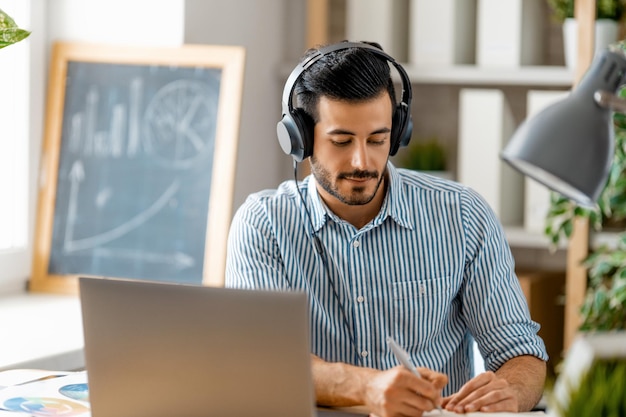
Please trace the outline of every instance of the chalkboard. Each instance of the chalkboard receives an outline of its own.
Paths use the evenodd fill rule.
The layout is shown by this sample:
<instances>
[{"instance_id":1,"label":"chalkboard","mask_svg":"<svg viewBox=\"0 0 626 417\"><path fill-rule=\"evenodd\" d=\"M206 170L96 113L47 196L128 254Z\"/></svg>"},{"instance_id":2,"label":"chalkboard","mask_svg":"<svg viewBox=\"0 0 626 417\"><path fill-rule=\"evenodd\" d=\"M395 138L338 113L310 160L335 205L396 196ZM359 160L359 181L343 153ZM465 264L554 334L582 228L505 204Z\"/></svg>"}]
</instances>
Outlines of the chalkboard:
<instances>
[{"instance_id":1,"label":"chalkboard","mask_svg":"<svg viewBox=\"0 0 626 417\"><path fill-rule=\"evenodd\" d=\"M49 82L46 125L42 161L42 180L40 186L31 290L76 293L78 276L100 276L215 285L223 284L227 230L231 215L236 153L243 75L244 51L241 47L187 45L176 48L138 48L57 42L54 46Z\"/></svg>"}]
</instances>

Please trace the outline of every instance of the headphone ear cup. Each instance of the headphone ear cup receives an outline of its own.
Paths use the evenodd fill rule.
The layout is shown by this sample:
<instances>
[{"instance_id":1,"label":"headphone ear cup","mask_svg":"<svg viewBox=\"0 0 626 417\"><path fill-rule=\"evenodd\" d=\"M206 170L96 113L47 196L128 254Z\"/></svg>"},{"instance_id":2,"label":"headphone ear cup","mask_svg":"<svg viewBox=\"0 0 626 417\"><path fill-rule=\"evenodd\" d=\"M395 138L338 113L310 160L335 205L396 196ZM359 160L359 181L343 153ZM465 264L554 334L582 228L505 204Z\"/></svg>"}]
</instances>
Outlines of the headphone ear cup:
<instances>
[{"instance_id":1,"label":"headphone ear cup","mask_svg":"<svg viewBox=\"0 0 626 417\"><path fill-rule=\"evenodd\" d=\"M312 155L313 135L312 119L300 107L292 110L290 114L285 114L281 120L277 123L277 135L280 146L285 153L292 156L298 163Z\"/></svg>"},{"instance_id":2,"label":"headphone ear cup","mask_svg":"<svg viewBox=\"0 0 626 417\"><path fill-rule=\"evenodd\" d=\"M393 116L391 138L392 142L390 150L390 156L394 156L398 151L401 146L407 146L411 139L413 127L411 116L408 111L408 107L406 103L402 103L397 106Z\"/></svg>"}]
</instances>

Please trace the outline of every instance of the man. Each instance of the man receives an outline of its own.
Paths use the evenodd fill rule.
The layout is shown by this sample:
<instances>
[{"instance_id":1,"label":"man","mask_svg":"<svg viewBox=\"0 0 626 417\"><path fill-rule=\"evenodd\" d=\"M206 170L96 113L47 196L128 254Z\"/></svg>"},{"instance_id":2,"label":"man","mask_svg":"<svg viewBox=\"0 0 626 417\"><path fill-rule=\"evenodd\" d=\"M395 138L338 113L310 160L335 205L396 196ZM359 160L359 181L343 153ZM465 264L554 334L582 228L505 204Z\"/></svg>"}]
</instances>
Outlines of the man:
<instances>
[{"instance_id":1,"label":"man","mask_svg":"<svg viewBox=\"0 0 626 417\"><path fill-rule=\"evenodd\" d=\"M419 415L440 405L453 412L531 410L542 394L547 356L542 340L537 336L538 325L532 322L516 277L511 253L495 215L480 196L461 184L394 167L388 160L410 136L410 82L403 69L393 59L371 44L344 43L310 51L288 79L283 98L283 119L277 124L281 147L297 161L310 156L311 174L301 182L286 181L276 190L267 190L251 195L234 216L229 238L226 283L230 287L306 291L310 299L312 365L318 404L333 406L364 405L378 416ZM388 336L394 338L419 366L422 379L400 366L385 341ZM489 371L472 378L471 338L475 339ZM403 82L402 102L397 105L389 63L399 71Z\"/></svg>"}]
</instances>

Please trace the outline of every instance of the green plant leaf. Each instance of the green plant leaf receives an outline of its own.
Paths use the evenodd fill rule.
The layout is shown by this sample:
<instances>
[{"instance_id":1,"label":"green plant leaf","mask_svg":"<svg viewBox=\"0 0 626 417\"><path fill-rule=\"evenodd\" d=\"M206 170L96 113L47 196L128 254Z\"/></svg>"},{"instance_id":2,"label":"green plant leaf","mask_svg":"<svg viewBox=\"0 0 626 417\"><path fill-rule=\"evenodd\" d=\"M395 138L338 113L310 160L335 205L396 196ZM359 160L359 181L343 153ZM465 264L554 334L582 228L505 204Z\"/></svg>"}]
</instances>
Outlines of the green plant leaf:
<instances>
[{"instance_id":1,"label":"green plant leaf","mask_svg":"<svg viewBox=\"0 0 626 417\"><path fill-rule=\"evenodd\" d=\"M400 167L421 171L442 171L446 169L446 151L436 138L424 139L418 138L414 138L406 149L405 149L398 156Z\"/></svg>"},{"instance_id":2,"label":"green plant leaf","mask_svg":"<svg viewBox=\"0 0 626 417\"><path fill-rule=\"evenodd\" d=\"M596 5L596 19L609 19L618 21L621 20L624 14L625 6L623 0L597 0ZM571 18L574 17L574 0L547 0L547 1L553 12L553 16L556 20L561 22L567 18Z\"/></svg>"},{"instance_id":3,"label":"green plant leaf","mask_svg":"<svg viewBox=\"0 0 626 417\"><path fill-rule=\"evenodd\" d=\"M22 40L29 36L31 32L22 29L16 28L11 28L9 29L0 29L0 49L13 44Z\"/></svg>"},{"instance_id":4,"label":"green plant leaf","mask_svg":"<svg viewBox=\"0 0 626 417\"><path fill-rule=\"evenodd\" d=\"M17 25L13 19L1 9L0 10L0 30L4 29L13 28L17 27Z\"/></svg>"},{"instance_id":5,"label":"green plant leaf","mask_svg":"<svg viewBox=\"0 0 626 417\"><path fill-rule=\"evenodd\" d=\"M610 417L614 416L618 417L626 415L626 397L623 393L626 388L626 359L622 358L595 360L576 385L569 380L565 387L570 403L564 407L564 400L554 400L554 407L558 415L566 417Z\"/></svg>"},{"instance_id":6,"label":"green plant leaf","mask_svg":"<svg viewBox=\"0 0 626 417\"><path fill-rule=\"evenodd\" d=\"M13 19L8 15L0 9L0 49L20 41L24 39L29 36L31 32L23 29L19 28Z\"/></svg>"}]
</instances>

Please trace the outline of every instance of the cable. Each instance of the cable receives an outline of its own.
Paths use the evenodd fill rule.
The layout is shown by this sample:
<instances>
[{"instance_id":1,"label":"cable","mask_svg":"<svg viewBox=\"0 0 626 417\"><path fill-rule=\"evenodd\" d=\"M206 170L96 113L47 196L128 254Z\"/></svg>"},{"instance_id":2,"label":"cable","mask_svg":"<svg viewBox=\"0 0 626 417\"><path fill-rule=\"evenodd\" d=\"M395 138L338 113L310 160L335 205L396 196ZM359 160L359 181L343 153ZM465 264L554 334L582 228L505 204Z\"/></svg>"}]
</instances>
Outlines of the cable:
<instances>
[{"instance_id":1,"label":"cable","mask_svg":"<svg viewBox=\"0 0 626 417\"><path fill-rule=\"evenodd\" d=\"M315 249L320 256L323 266L323 271L329 282L335 299L337 301L342 317L343 322L348 334L349 339L354 355L354 362L363 365L361 356L357 350L354 335L346 314L345 307L338 294L334 280L331 275L326 256L326 252L323 244L317 235L312 219L311 215L303 195L298 185L297 172L298 163L294 158L294 179L297 191L300 197L301 202L305 210L309 223L311 231L311 236L313 240ZM337 270L339 271L338 266L333 262Z\"/></svg>"}]
</instances>

